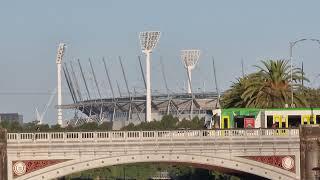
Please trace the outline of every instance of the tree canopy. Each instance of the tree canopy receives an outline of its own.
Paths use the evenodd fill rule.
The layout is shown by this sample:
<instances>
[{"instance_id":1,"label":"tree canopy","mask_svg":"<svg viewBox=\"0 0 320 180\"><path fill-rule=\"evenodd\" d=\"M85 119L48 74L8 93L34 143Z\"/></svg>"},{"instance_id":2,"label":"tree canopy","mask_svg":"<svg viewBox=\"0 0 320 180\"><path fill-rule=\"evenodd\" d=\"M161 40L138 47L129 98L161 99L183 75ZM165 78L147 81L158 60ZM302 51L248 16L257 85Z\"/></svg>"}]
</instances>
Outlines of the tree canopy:
<instances>
[{"instance_id":1,"label":"tree canopy","mask_svg":"<svg viewBox=\"0 0 320 180\"><path fill-rule=\"evenodd\" d=\"M305 107L309 106L303 93L301 93L303 88L301 85L301 81L308 81L304 74L300 68L292 68L292 83L291 80L291 69L287 60L267 60L261 62L263 66L254 66L257 68L257 72L252 73L245 76L246 77L238 78L232 85L230 89L226 91L222 98L222 103L224 107L243 107L266 108L280 108L285 107L286 104L291 105L291 95L293 89L293 101L296 107Z\"/></svg>"},{"instance_id":2,"label":"tree canopy","mask_svg":"<svg viewBox=\"0 0 320 180\"><path fill-rule=\"evenodd\" d=\"M203 118L199 119L197 116L195 117L191 120L182 119L180 122L177 117L173 117L172 115L166 115L162 117L161 121L141 122L140 124L136 125L132 124L132 123L127 126L124 127L120 130L169 130L188 129L204 129L204 120Z\"/></svg>"}]
</instances>

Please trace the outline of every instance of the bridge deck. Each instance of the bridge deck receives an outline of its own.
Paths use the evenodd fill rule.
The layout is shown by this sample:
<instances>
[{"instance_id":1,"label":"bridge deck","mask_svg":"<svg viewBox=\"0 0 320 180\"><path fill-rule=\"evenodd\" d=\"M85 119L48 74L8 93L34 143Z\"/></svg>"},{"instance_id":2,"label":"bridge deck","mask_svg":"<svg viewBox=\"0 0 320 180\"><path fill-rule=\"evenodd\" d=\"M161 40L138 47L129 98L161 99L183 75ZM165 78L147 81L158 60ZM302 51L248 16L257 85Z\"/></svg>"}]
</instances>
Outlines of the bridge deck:
<instances>
[{"instance_id":1,"label":"bridge deck","mask_svg":"<svg viewBox=\"0 0 320 180\"><path fill-rule=\"evenodd\" d=\"M189 130L167 131L118 131L96 132L50 132L28 133L7 133L7 140L8 144L38 142L67 142L76 141L80 142L85 141L97 141L95 142L104 141L145 141L152 140L150 141L159 140L177 140L186 139L190 140L195 139L209 139L219 141L226 141L247 140L247 141L254 140L273 140L281 141L281 139L286 140L289 138L295 139L299 139L299 129L235 129L227 130Z\"/></svg>"}]
</instances>

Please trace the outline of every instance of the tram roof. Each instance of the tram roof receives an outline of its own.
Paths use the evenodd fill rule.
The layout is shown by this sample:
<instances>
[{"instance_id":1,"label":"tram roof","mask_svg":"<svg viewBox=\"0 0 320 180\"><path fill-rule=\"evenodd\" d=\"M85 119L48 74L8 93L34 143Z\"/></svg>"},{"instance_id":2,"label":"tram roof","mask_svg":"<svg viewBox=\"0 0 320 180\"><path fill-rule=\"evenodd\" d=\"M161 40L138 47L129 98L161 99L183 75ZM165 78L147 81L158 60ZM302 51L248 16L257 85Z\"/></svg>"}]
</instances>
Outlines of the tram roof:
<instances>
[{"instance_id":1,"label":"tram roof","mask_svg":"<svg viewBox=\"0 0 320 180\"><path fill-rule=\"evenodd\" d=\"M227 111L260 111L262 110L269 111L267 110L272 111L289 111L306 110L320 110L320 107L316 107L314 108L223 108L220 110Z\"/></svg>"}]
</instances>

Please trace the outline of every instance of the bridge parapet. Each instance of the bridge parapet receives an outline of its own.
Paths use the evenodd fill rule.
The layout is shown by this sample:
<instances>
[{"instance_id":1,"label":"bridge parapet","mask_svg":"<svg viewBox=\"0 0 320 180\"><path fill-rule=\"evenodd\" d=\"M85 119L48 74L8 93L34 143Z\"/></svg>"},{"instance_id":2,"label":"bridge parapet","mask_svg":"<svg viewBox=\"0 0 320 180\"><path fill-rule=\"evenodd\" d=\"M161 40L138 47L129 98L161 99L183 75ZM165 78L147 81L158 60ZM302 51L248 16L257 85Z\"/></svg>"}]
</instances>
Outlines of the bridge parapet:
<instances>
[{"instance_id":1,"label":"bridge parapet","mask_svg":"<svg viewBox=\"0 0 320 180\"><path fill-rule=\"evenodd\" d=\"M107 140L111 141L118 140L122 141L133 140L147 141L148 140L162 140L169 139L167 140L178 139L206 139L227 140L231 141L240 139L245 140L269 140L267 139L278 140L292 138L299 138L299 129L243 129L239 130L231 129L226 130L189 130L167 131L118 131L96 132L55 132L25 133L7 133L7 140L9 144L15 143L48 142L55 142L86 141L94 141Z\"/></svg>"}]
</instances>

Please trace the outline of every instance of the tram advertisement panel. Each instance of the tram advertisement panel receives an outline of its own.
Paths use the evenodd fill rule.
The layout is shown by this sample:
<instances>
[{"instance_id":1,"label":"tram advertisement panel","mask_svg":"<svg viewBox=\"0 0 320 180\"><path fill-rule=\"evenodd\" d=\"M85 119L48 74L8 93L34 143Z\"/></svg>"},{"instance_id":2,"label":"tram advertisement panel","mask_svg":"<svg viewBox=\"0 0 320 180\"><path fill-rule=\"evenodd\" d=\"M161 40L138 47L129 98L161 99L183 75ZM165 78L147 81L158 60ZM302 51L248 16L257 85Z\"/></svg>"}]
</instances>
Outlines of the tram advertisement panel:
<instances>
[{"instance_id":1,"label":"tram advertisement panel","mask_svg":"<svg viewBox=\"0 0 320 180\"><path fill-rule=\"evenodd\" d=\"M254 128L255 126L255 119L253 118L244 118L244 127L247 128Z\"/></svg>"}]
</instances>

